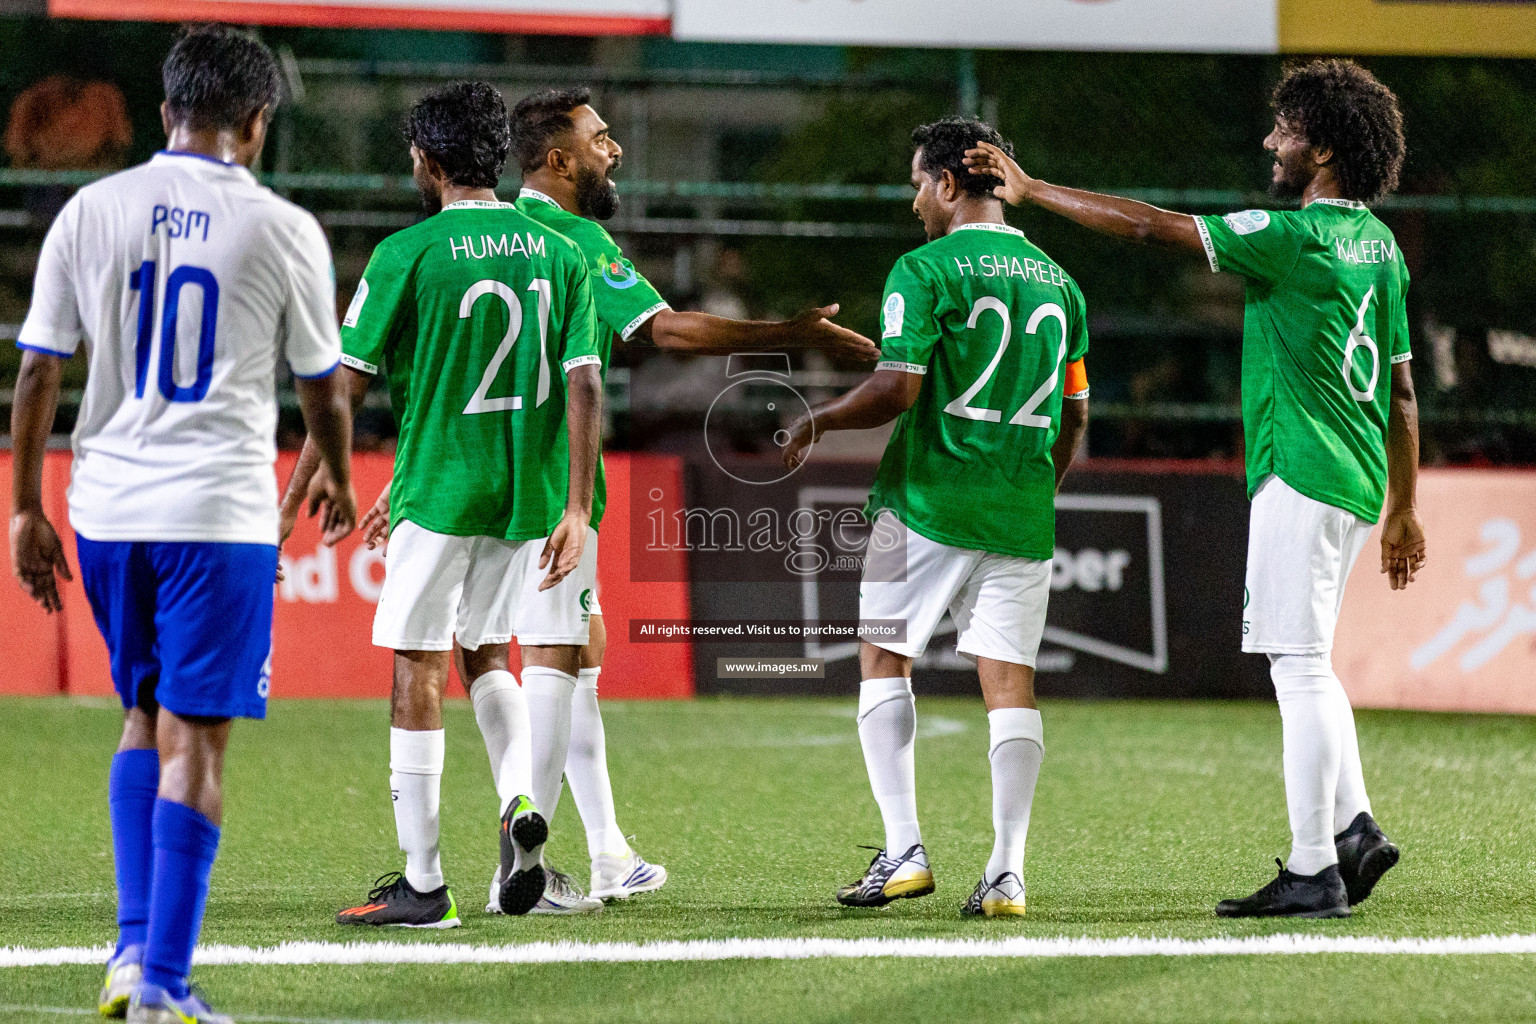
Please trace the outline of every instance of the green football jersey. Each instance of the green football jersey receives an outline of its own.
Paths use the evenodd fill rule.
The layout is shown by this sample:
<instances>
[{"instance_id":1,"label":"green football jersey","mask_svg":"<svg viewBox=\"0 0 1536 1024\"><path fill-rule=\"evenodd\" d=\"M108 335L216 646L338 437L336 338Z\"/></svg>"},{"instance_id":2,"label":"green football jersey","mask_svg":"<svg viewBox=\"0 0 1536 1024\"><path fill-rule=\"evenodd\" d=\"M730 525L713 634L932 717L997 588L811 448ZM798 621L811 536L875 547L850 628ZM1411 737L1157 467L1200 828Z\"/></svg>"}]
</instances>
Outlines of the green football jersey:
<instances>
[{"instance_id":1,"label":"green football jersey","mask_svg":"<svg viewBox=\"0 0 1536 1024\"><path fill-rule=\"evenodd\" d=\"M552 198L532 188L522 188L516 206L518 210L572 240L582 252L591 276L591 285L598 323L598 346L604 378L611 354L614 334L626 341L637 329L658 312L670 307L652 285L638 273L609 233L597 222L565 210ZM606 506L606 490L604 468L600 457L596 475L591 526L598 528Z\"/></svg>"},{"instance_id":2,"label":"green football jersey","mask_svg":"<svg viewBox=\"0 0 1536 1024\"><path fill-rule=\"evenodd\" d=\"M899 417L877 473L866 515L888 508L915 532L946 545L1038 559L1053 557L1055 480L1051 448L1059 432L1065 365L1083 358L1088 348L1085 303L1077 284L1018 230L1001 224L971 223L900 258L888 278L882 310L882 360L876 367L926 375L916 403Z\"/></svg>"},{"instance_id":3,"label":"green football jersey","mask_svg":"<svg viewBox=\"0 0 1536 1024\"><path fill-rule=\"evenodd\" d=\"M564 511L569 473L565 373L577 366L599 362L591 290L584 261L573 243L503 203L464 201L384 240L375 250L342 325L343 362L366 373L386 372L399 435L391 493L391 528L402 519L442 534L524 540L550 535Z\"/></svg>"},{"instance_id":4,"label":"green football jersey","mask_svg":"<svg viewBox=\"0 0 1536 1024\"><path fill-rule=\"evenodd\" d=\"M1411 359L1405 302L1409 275L1392 233L1362 203L1320 198L1298 211L1257 211L1194 217L1212 270L1236 273L1246 278L1241 388L1249 498L1271 472L1301 493L1375 523L1382 511L1387 472L1385 443L1390 402L1390 365Z\"/></svg>"}]
</instances>

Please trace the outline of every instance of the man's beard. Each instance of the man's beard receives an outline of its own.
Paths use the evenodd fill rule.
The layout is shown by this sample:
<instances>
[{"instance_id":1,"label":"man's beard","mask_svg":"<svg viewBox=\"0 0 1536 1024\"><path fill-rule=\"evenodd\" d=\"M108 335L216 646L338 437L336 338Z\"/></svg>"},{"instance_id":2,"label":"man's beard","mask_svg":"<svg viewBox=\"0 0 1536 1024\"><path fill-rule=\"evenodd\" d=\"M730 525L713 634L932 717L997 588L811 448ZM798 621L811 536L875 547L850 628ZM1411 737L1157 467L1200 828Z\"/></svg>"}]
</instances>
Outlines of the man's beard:
<instances>
[{"instance_id":1,"label":"man's beard","mask_svg":"<svg viewBox=\"0 0 1536 1024\"><path fill-rule=\"evenodd\" d=\"M1282 162L1280 166L1281 174L1279 179L1271 178L1268 189L1269 195L1278 200L1292 200L1300 198L1304 194L1305 184L1297 182L1290 169Z\"/></svg>"},{"instance_id":2,"label":"man's beard","mask_svg":"<svg viewBox=\"0 0 1536 1024\"><path fill-rule=\"evenodd\" d=\"M416 183L423 211L429 218L442 210L443 206L441 191L433 187L433 183L428 179L424 180L421 176L416 176Z\"/></svg>"},{"instance_id":3,"label":"man's beard","mask_svg":"<svg viewBox=\"0 0 1536 1024\"><path fill-rule=\"evenodd\" d=\"M601 221L608 220L616 214L620 204L619 194L616 184L604 174L600 174L587 168L581 168L578 172L575 181L577 204L581 215Z\"/></svg>"}]
</instances>

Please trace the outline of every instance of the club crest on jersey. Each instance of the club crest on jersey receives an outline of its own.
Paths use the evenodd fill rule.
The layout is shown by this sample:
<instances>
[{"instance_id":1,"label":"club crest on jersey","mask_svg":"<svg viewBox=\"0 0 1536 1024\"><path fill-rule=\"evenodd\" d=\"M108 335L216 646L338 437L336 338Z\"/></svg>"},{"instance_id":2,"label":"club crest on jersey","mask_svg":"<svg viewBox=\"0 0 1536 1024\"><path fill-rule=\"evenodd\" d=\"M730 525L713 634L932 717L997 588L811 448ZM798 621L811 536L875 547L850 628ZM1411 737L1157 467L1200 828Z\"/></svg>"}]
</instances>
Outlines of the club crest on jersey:
<instances>
[{"instance_id":1,"label":"club crest on jersey","mask_svg":"<svg viewBox=\"0 0 1536 1024\"><path fill-rule=\"evenodd\" d=\"M1224 215L1223 220L1237 235L1245 235L1262 230L1268 226L1271 219L1269 213L1263 210L1248 210Z\"/></svg>"},{"instance_id":2,"label":"club crest on jersey","mask_svg":"<svg viewBox=\"0 0 1536 1024\"><path fill-rule=\"evenodd\" d=\"M638 274L632 266L627 267L616 258L611 260L604 255L600 260L601 276L606 283L616 289L627 289L634 286L638 283Z\"/></svg>"},{"instance_id":3,"label":"club crest on jersey","mask_svg":"<svg viewBox=\"0 0 1536 1024\"><path fill-rule=\"evenodd\" d=\"M892 292L887 299L883 308L883 325L882 338L899 337L902 333L904 317L904 298L900 292Z\"/></svg>"},{"instance_id":4,"label":"club crest on jersey","mask_svg":"<svg viewBox=\"0 0 1536 1024\"><path fill-rule=\"evenodd\" d=\"M579 605L584 613L589 613L591 609L593 594L592 590L589 588L583 590L579 597Z\"/></svg>"}]
</instances>

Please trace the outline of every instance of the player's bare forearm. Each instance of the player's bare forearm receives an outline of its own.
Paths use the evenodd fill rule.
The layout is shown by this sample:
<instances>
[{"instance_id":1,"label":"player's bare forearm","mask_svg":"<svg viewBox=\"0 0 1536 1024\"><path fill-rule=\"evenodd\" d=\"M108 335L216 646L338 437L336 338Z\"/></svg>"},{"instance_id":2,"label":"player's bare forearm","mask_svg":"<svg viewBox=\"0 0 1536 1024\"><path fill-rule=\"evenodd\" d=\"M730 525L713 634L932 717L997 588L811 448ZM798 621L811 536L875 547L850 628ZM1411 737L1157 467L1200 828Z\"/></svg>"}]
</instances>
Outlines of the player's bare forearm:
<instances>
[{"instance_id":1,"label":"player's bare forearm","mask_svg":"<svg viewBox=\"0 0 1536 1024\"><path fill-rule=\"evenodd\" d=\"M1055 484L1058 491L1086 432L1088 424L1088 399L1063 399L1060 430L1052 448L1052 454L1055 476Z\"/></svg>"},{"instance_id":2,"label":"player's bare forearm","mask_svg":"<svg viewBox=\"0 0 1536 1024\"><path fill-rule=\"evenodd\" d=\"M891 369L877 370L852 390L813 409L809 415L796 420L788 429L789 439L783 454L785 463L793 468L803 461L806 449L828 431L841 430L868 429L884 425L903 413L915 403L921 391L923 375Z\"/></svg>"},{"instance_id":3,"label":"player's bare forearm","mask_svg":"<svg viewBox=\"0 0 1536 1024\"><path fill-rule=\"evenodd\" d=\"M356 499L352 491L350 465L353 416L363 405L372 377L344 366L324 378L295 381L307 436L286 489L280 509L280 539L285 541L307 499L311 516L324 508L322 528L327 543L335 544L356 526ZM327 477L316 480L322 465Z\"/></svg>"},{"instance_id":4,"label":"player's bare forearm","mask_svg":"<svg viewBox=\"0 0 1536 1024\"><path fill-rule=\"evenodd\" d=\"M328 383L323 391L310 393L318 406L330 406L337 400L335 390L340 384L346 397L347 417L347 448L350 453L350 431L352 419L361 408L372 381L371 376L344 366L319 382L298 381L298 390L307 432L306 439L284 494L283 509L297 514L303 503L311 481L323 461L322 447L313 427L304 385L315 383Z\"/></svg>"},{"instance_id":5,"label":"player's bare forearm","mask_svg":"<svg viewBox=\"0 0 1536 1024\"><path fill-rule=\"evenodd\" d=\"M17 379L12 403L11 425L13 456L12 515L24 511L42 512L42 474L47 441L55 416L64 359L33 351L24 351Z\"/></svg>"},{"instance_id":6,"label":"player's bare forearm","mask_svg":"<svg viewBox=\"0 0 1536 1024\"><path fill-rule=\"evenodd\" d=\"M1416 486L1419 461L1419 434L1416 396L1408 360L1393 364L1391 374L1391 395L1387 439L1388 478L1387 512L1416 507Z\"/></svg>"},{"instance_id":7,"label":"player's bare forearm","mask_svg":"<svg viewBox=\"0 0 1536 1024\"><path fill-rule=\"evenodd\" d=\"M580 516L584 521L590 517L593 499L595 470L600 453L601 437L601 418L603 391L599 367L593 363L573 368L567 377L567 418L569 449L569 475L566 514Z\"/></svg>"},{"instance_id":8,"label":"player's bare forearm","mask_svg":"<svg viewBox=\"0 0 1536 1024\"><path fill-rule=\"evenodd\" d=\"M820 405L812 413L817 437L829 430L869 429L889 422L911 407L916 402L924 379L922 375L891 369L875 371L856 387L845 394Z\"/></svg>"},{"instance_id":9,"label":"player's bare forearm","mask_svg":"<svg viewBox=\"0 0 1536 1024\"><path fill-rule=\"evenodd\" d=\"M1149 243L1203 253L1203 245L1192 216L1163 209L1138 201L1050 184L1036 179L1025 192L1026 201L1098 232L1138 243Z\"/></svg>"},{"instance_id":10,"label":"player's bare forearm","mask_svg":"<svg viewBox=\"0 0 1536 1024\"><path fill-rule=\"evenodd\" d=\"M839 306L833 305L806 311L792 320L781 322L735 320L695 311L662 310L643 324L638 333L660 348L689 354L716 355L744 352L779 351L796 348L816 348L867 361L878 358L878 347L867 338L831 322L830 317L836 315Z\"/></svg>"},{"instance_id":11,"label":"player's bare forearm","mask_svg":"<svg viewBox=\"0 0 1536 1024\"><path fill-rule=\"evenodd\" d=\"M361 406L361 396L354 396L344 373L354 373L347 368L340 369L323 378L296 381L296 388L307 433L306 444L313 442L319 458L338 485L350 484L350 459L354 406ZM365 396L367 381L365 377L362 390Z\"/></svg>"},{"instance_id":12,"label":"player's bare forearm","mask_svg":"<svg viewBox=\"0 0 1536 1024\"><path fill-rule=\"evenodd\" d=\"M49 613L62 610L55 573L67 580L72 579L61 542L43 508L42 475L47 441L56 412L63 358L27 350L23 356L14 393L11 424L13 451L12 501L9 528L10 555L13 572L27 593Z\"/></svg>"},{"instance_id":13,"label":"player's bare forearm","mask_svg":"<svg viewBox=\"0 0 1536 1024\"><path fill-rule=\"evenodd\" d=\"M1032 204L1105 234L1137 242L1158 244L1195 251L1203 251L1203 245L1192 217L1128 199L1053 185L1029 176L1014 159L997 146L984 141L966 152L963 162L979 174L991 175L1001 182L994 191L997 197L1013 205Z\"/></svg>"},{"instance_id":14,"label":"player's bare forearm","mask_svg":"<svg viewBox=\"0 0 1536 1024\"><path fill-rule=\"evenodd\" d=\"M1381 529L1382 562L1381 572L1388 575L1392 590L1403 589L1415 579L1417 571L1427 562L1427 545L1423 525L1416 510L1416 487L1419 456L1418 420L1416 398L1408 362L1393 364L1387 439L1388 476L1387 502Z\"/></svg>"}]
</instances>

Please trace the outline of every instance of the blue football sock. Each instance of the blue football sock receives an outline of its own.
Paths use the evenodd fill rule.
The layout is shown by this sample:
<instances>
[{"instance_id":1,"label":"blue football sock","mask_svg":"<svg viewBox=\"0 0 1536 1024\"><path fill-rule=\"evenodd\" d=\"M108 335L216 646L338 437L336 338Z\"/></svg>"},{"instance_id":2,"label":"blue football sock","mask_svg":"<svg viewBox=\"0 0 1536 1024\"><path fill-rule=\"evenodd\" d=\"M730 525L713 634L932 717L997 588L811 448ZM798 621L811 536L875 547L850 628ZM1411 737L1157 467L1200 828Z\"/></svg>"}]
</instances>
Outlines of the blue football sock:
<instances>
[{"instance_id":1,"label":"blue football sock","mask_svg":"<svg viewBox=\"0 0 1536 1024\"><path fill-rule=\"evenodd\" d=\"M109 779L108 797L111 822L118 905L119 938L114 957L130 945L141 945L146 941L153 860L152 825L159 778L159 758L156 749L132 749L118 752L113 758Z\"/></svg>"},{"instance_id":2,"label":"blue football sock","mask_svg":"<svg viewBox=\"0 0 1536 1024\"><path fill-rule=\"evenodd\" d=\"M155 803L153 830L154 864L143 980L164 988L179 999L187 993L193 951L199 934L208 897L209 879L221 831L192 807L160 798Z\"/></svg>"}]
</instances>

